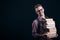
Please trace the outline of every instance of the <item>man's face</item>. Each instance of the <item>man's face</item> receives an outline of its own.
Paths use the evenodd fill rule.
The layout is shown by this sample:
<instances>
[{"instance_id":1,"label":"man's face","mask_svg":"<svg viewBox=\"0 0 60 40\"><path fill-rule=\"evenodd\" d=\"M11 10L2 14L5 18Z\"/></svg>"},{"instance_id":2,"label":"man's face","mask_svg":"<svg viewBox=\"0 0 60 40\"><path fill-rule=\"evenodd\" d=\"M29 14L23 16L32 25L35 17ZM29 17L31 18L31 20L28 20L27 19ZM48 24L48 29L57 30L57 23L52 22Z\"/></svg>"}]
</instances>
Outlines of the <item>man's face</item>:
<instances>
[{"instance_id":1,"label":"man's face","mask_svg":"<svg viewBox=\"0 0 60 40\"><path fill-rule=\"evenodd\" d=\"M44 16L44 8L41 6L39 6L39 7L35 9L36 13L41 17L42 16Z\"/></svg>"}]
</instances>

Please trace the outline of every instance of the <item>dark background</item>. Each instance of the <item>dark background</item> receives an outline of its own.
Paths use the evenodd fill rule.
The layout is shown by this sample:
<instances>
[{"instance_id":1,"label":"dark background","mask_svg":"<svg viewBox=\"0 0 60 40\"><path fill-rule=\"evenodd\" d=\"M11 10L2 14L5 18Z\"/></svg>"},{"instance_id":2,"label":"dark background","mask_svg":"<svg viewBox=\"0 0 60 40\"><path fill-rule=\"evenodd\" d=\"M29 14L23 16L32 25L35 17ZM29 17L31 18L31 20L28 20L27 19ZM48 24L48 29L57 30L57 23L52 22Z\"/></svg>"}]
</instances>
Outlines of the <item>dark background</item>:
<instances>
[{"instance_id":1,"label":"dark background","mask_svg":"<svg viewBox=\"0 0 60 40\"><path fill-rule=\"evenodd\" d=\"M60 27L59 23L60 25L60 1L58 0L3 0L1 1L0 2L1 6L0 4L1 11L0 12L1 16L0 14L1 18L0 21L1 19L0 25L1 23L0 28L0 37L1 39L0 40L32 40L32 31L31 33L32 29L32 23L33 21L37 16L34 9L34 5L38 3L41 3L45 9L45 15L54 19L56 23L56 27L58 31L59 36L54 40L59 40L60 36L59 38L60 34L60 30L59 32Z\"/></svg>"}]
</instances>

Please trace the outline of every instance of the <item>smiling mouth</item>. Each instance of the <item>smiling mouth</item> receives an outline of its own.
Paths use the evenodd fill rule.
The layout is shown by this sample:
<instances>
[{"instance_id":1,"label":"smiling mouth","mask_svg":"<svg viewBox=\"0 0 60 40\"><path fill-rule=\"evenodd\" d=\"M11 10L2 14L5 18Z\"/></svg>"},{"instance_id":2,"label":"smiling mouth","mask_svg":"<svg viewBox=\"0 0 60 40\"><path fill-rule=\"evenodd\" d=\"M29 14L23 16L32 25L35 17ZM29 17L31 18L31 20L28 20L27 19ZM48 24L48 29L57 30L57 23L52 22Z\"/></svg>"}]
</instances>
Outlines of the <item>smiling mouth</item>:
<instances>
[{"instance_id":1,"label":"smiling mouth","mask_svg":"<svg viewBox=\"0 0 60 40\"><path fill-rule=\"evenodd\" d=\"M40 13L39 11L39 15L42 16L44 16Z\"/></svg>"}]
</instances>

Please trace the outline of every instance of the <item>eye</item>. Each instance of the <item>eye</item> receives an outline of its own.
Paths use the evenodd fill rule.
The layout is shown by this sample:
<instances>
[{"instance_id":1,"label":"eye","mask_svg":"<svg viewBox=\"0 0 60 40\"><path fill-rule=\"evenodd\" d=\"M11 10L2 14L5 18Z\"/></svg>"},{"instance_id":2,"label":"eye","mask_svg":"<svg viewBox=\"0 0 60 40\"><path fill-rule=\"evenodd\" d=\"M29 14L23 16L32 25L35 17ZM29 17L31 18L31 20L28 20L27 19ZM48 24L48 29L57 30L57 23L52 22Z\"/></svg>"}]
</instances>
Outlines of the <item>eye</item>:
<instances>
[{"instance_id":1,"label":"eye","mask_svg":"<svg viewBox=\"0 0 60 40\"><path fill-rule=\"evenodd\" d=\"M43 9L40 9L41 12Z\"/></svg>"}]
</instances>

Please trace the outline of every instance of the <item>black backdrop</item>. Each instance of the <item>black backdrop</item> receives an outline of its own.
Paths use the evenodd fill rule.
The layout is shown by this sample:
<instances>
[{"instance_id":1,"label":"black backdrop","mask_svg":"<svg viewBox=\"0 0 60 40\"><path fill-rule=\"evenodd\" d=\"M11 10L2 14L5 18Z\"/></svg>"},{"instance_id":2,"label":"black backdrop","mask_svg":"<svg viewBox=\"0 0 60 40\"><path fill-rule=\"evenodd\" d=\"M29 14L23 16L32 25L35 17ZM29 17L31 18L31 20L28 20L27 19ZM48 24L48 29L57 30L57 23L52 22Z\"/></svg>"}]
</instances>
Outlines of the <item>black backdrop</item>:
<instances>
[{"instance_id":1,"label":"black backdrop","mask_svg":"<svg viewBox=\"0 0 60 40\"><path fill-rule=\"evenodd\" d=\"M0 0L1 4L0 7L1 5L1 10L0 15L1 13L1 17L0 21L1 19L0 25L1 23L0 27L1 31L0 29L1 36L0 34L0 38L2 38L2 40L8 39L9 40L24 40L22 39L26 40L24 39L28 40L32 40L32 31L31 33L32 29L32 22L37 16L34 10L34 5L38 3L41 3L45 9L45 15L49 16L47 17L52 17L56 22L56 27L58 31L58 33L60 36L59 32L60 34L59 28L60 30L60 24L59 26L60 22L59 20L60 20L59 16L60 18L60 1L58 0L2 0L1 2ZM58 40L60 38L59 35L57 39Z\"/></svg>"}]
</instances>

